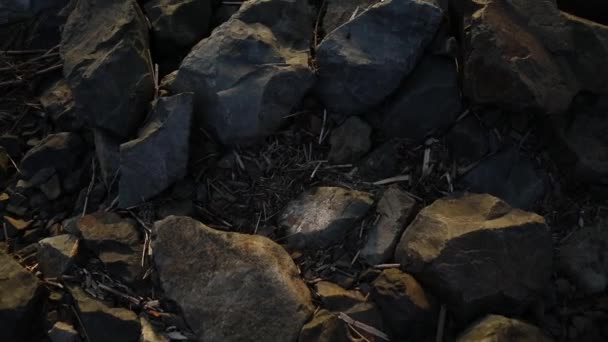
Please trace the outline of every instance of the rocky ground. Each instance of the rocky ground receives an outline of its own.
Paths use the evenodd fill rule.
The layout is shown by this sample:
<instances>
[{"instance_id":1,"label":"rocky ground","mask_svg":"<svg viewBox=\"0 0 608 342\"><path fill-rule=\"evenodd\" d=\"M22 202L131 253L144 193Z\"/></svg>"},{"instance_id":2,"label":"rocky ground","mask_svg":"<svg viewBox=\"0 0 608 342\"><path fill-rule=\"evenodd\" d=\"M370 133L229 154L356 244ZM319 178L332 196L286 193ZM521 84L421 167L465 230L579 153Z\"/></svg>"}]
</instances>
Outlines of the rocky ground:
<instances>
[{"instance_id":1,"label":"rocky ground","mask_svg":"<svg viewBox=\"0 0 608 342\"><path fill-rule=\"evenodd\" d=\"M505 0L248 0L6 1L0 7L0 341L148 341L608 341L608 195L608 68L608 6L603 1Z\"/></svg>"}]
</instances>

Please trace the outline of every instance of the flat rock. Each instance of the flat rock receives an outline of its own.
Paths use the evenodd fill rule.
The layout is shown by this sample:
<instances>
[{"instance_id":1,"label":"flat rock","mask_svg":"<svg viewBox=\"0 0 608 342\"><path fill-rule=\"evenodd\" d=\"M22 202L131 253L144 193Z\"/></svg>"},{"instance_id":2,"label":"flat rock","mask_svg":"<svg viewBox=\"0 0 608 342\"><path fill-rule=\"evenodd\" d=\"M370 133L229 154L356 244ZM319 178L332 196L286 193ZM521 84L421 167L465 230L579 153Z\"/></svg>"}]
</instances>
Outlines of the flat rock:
<instances>
[{"instance_id":1,"label":"flat rock","mask_svg":"<svg viewBox=\"0 0 608 342\"><path fill-rule=\"evenodd\" d=\"M347 164L356 162L370 150L372 145L371 140L372 128L364 121L357 117L350 117L341 125L332 132L330 140L331 148L329 152L328 158L331 163L338 164Z\"/></svg>"},{"instance_id":2,"label":"flat rock","mask_svg":"<svg viewBox=\"0 0 608 342\"><path fill-rule=\"evenodd\" d=\"M412 276L396 269L386 269L372 282L371 296L373 300L379 307L386 323L387 323L398 338L404 338L420 340L434 332L438 310L438 306L435 301Z\"/></svg>"},{"instance_id":3,"label":"flat rock","mask_svg":"<svg viewBox=\"0 0 608 342\"><path fill-rule=\"evenodd\" d=\"M79 333L75 330L73 326L67 323L63 322L56 322L53 326L49 332L48 331L48 336L51 342L79 342L81 341Z\"/></svg>"},{"instance_id":4,"label":"flat rock","mask_svg":"<svg viewBox=\"0 0 608 342\"><path fill-rule=\"evenodd\" d=\"M549 338L538 328L532 325L516 319L511 319L503 316L495 315L490 315L475 323L456 340L458 342L507 342L511 341L532 342L549 342L554 340Z\"/></svg>"},{"instance_id":5,"label":"flat rock","mask_svg":"<svg viewBox=\"0 0 608 342\"><path fill-rule=\"evenodd\" d=\"M182 92L194 92L194 107L197 120L223 143L228 144L250 141L269 135L281 126L285 117L297 105L314 82L314 76L308 65L308 53L313 26L313 13L307 1L291 0L279 0L273 1L253 0L245 2L232 18L214 30L210 36L196 45L182 62L171 90L175 93Z\"/></svg>"},{"instance_id":6,"label":"flat rock","mask_svg":"<svg viewBox=\"0 0 608 342\"><path fill-rule=\"evenodd\" d=\"M361 250L360 256L368 263L372 265L382 264L389 261L394 255L395 247L399 241L404 230L415 213L416 205L416 200L396 186L390 186L384 192L377 206L376 212L379 218L368 230L367 240L364 246Z\"/></svg>"},{"instance_id":7,"label":"flat rock","mask_svg":"<svg viewBox=\"0 0 608 342\"><path fill-rule=\"evenodd\" d=\"M121 308L113 308L108 306L104 303L91 297L78 287L71 287L70 291L75 301L78 311L80 319L87 333L88 341L93 342L103 342L107 341L124 342L136 342L140 340L141 328L137 315L133 312L129 310Z\"/></svg>"},{"instance_id":8,"label":"flat rock","mask_svg":"<svg viewBox=\"0 0 608 342\"><path fill-rule=\"evenodd\" d=\"M125 143L120 146L120 162L119 205L124 209L141 203L162 192L176 181L186 176L189 157L190 132L192 119L192 94L180 94L169 97L161 97L155 103L149 120L140 131L137 139Z\"/></svg>"},{"instance_id":9,"label":"flat rock","mask_svg":"<svg viewBox=\"0 0 608 342\"><path fill-rule=\"evenodd\" d=\"M76 133L63 132L62 133L50 134L26 153L21 162L20 167L21 174L25 180L32 177L39 171L44 168L53 168L62 175L65 175L71 171L81 162L80 158L85 149L85 143Z\"/></svg>"},{"instance_id":10,"label":"flat rock","mask_svg":"<svg viewBox=\"0 0 608 342\"><path fill-rule=\"evenodd\" d=\"M340 26L345 23L358 14L360 14L370 6L376 3L378 0L328 0L326 3L326 7L321 26L326 36Z\"/></svg>"},{"instance_id":11,"label":"flat rock","mask_svg":"<svg viewBox=\"0 0 608 342\"><path fill-rule=\"evenodd\" d=\"M536 301L545 290L551 276L553 255L551 234L542 217L536 214L512 208L502 200L487 194L465 194L438 200L421 211L405 231L396 249L395 258L405 271L411 274L440 299L462 320L489 312L504 314L520 314Z\"/></svg>"},{"instance_id":12,"label":"flat rock","mask_svg":"<svg viewBox=\"0 0 608 342\"><path fill-rule=\"evenodd\" d=\"M436 56L425 56L394 94L383 115L379 127L387 136L401 138L416 142L422 142L427 135L443 131L456 120L462 109L458 72L453 59Z\"/></svg>"},{"instance_id":13,"label":"flat rock","mask_svg":"<svg viewBox=\"0 0 608 342\"><path fill-rule=\"evenodd\" d=\"M605 246L608 246L608 232L605 227L605 223L603 222L594 226L583 228L575 232L567 238L559 249L558 260L558 264L561 271L568 275L572 282L576 284L580 291L588 294L601 293L605 291L608 287L608 251Z\"/></svg>"},{"instance_id":14,"label":"flat rock","mask_svg":"<svg viewBox=\"0 0 608 342\"><path fill-rule=\"evenodd\" d=\"M154 263L163 289L166 295L180 306L189 325L201 341L264 341L268 336L281 341L294 341L313 310L309 290L300 278L298 269L283 248L265 237L216 231L191 218L172 216L154 224L152 246Z\"/></svg>"},{"instance_id":15,"label":"flat rock","mask_svg":"<svg viewBox=\"0 0 608 342\"><path fill-rule=\"evenodd\" d=\"M42 318L41 314L43 302L42 298L44 291L39 281L30 273L23 269L21 265L10 256L0 249L0 340L5 341L26 341L35 334Z\"/></svg>"},{"instance_id":16,"label":"flat rock","mask_svg":"<svg viewBox=\"0 0 608 342\"><path fill-rule=\"evenodd\" d=\"M289 203L282 213L279 220L280 225L285 231L289 244L296 248L304 249L322 247L341 242L366 214L373 203L373 197L368 193L336 187L318 187L301 194L298 198Z\"/></svg>"},{"instance_id":17,"label":"flat rock","mask_svg":"<svg viewBox=\"0 0 608 342\"><path fill-rule=\"evenodd\" d=\"M378 105L397 88L402 81L414 68L425 48L432 40L442 19L443 12L433 0L387 0L374 5L353 19L328 34L319 45L316 54L316 59L319 69L319 80L316 90L320 99L329 110L342 114L361 114Z\"/></svg>"},{"instance_id":18,"label":"flat rock","mask_svg":"<svg viewBox=\"0 0 608 342\"><path fill-rule=\"evenodd\" d=\"M77 113L84 118L91 127L103 128L116 135L125 138L133 134L143 118L148 102L152 99L154 91L153 71L148 46L148 27L144 16L135 0L118 1L84 0L77 2L67 21L63 30L60 50L63 57L63 73L72 92Z\"/></svg>"},{"instance_id":19,"label":"flat rock","mask_svg":"<svg viewBox=\"0 0 608 342\"><path fill-rule=\"evenodd\" d=\"M63 234L60 235L43 239L39 242L39 246L37 254L37 258L39 265L39 269L45 278L54 278L59 277L65 273L69 268L71 266L78 251L78 238L70 234Z\"/></svg>"}]
</instances>

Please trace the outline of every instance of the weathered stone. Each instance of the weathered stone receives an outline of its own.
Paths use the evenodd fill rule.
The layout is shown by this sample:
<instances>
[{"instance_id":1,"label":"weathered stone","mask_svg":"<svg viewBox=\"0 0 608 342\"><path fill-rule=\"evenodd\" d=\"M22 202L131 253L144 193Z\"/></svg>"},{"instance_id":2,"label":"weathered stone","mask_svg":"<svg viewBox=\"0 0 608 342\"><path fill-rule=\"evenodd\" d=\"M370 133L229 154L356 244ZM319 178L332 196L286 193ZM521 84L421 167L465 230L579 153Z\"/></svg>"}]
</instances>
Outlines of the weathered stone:
<instances>
[{"instance_id":1,"label":"weathered stone","mask_svg":"<svg viewBox=\"0 0 608 342\"><path fill-rule=\"evenodd\" d=\"M53 168L62 175L65 175L72 170L81 161L80 158L85 149L85 145L83 141L78 135L73 133L63 132L49 135L33 148L28 151L22 160L20 167L21 174L26 180L32 177L39 171L44 168Z\"/></svg>"},{"instance_id":2,"label":"weathered stone","mask_svg":"<svg viewBox=\"0 0 608 342\"><path fill-rule=\"evenodd\" d=\"M456 66L453 59L436 56L428 56L423 58L393 96L393 100L389 104L381 120L380 128L388 136L401 138L420 143L427 135L444 130L456 120L461 111L462 106Z\"/></svg>"},{"instance_id":3,"label":"weathered stone","mask_svg":"<svg viewBox=\"0 0 608 342\"><path fill-rule=\"evenodd\" d=\"M334 112L345 114L356 114L363 113L378 105L389 95L396 90L401 82L414 68L425 48L431 41L437 30L441 21L443 12L434 1L402 0L386 0L370 7L367 11L341 26L326 36L317 49L316 60L319 67L319 78L317 92L324 105Z\"/></svg>"},{"instance_id":4,"label":"weathered stone","mask_svg":"<svg viewBox=\"0 0 608 342\"><path fill-rule=\"evenodd\" d=\"M56 322L48 333L49 339L53 342L81 342L80 336L73 326L67 323L61 322Z\"/></svg>"},{"instance_id":5,"label":"weathered stone","mask_svg":"<svg viewBox=\"0 0 608 342\"><path fill-rule=\"evenodd\" d=\"M153 98L154 88L152 65L149 57L148 40L148 30L146 20L135 0L118 1L85 0L77 2L64 27L61 44L64 76L73 93L75 108L79 116L84 117L90 126L106 129L116 135L125 138L133 134L143 118L147 104Z\"/></svg>"},{"instance_id":6,"label":"weathered stone","mask_svg":"<svg viewBox=\"0 0 608 342\"><path fill-rule=\"evenodd\" d=\"M327 0L326 5L325 14L322 21L322 28L325 35L329 34L341 25L349 21L353 16L359 15L365 11L370 6L376 3L378 0Z\"/></svg>"},{"instance_id":7,"label":"weathered stone","mask_svg":"<svg viewBox=\"0 0 608 342\"><path fill-rule=\"evenodd\" d=\"M165 190L173 183L186 175L189 155L189 142L192 117L192 94L180 94L169 97L159 98L154 105L150 121L146 123L140 131L138 138L120 146L120 160L119 203L121 207L126 208L139 204Z\"/></svg>"},{"instance_id":8,"label":"weathered stone","mask_svg":"<svg viewBox=\"0 0 608 342\"><path fill-rule=\"evenodd\" d=\"M407 225L415 213L416 201L404 191L400 190L398 186L390 186L384 193L378 204L376 209L379 219L369 229L366 243L362 249L360 255L366 262L372 265L381 264L390 260L394 256L395 247Z\"/></svg>"},{"instance_id":9,"label":"weathered stone","mask_svg":"<svg viewBox=\"0 0 608 342\"><path fill-rule=\"evenodd\" d=\"M40 101L46 113L50 116L57 129L65 131L75 131L81 129L83 125L82 118L78 116L74 108L74 102L71 90L64 79L60 79L44 91L40 98Z\"/></svg>"},{"instance_id":10,"label":"weathered stone","mask_svg":"<svg viewBox=\"0 0 608 342\"><path fill-rule=\"evenodd\" d=\"M396 249L395 258L406 272L410 273L451 308L461 321L488 312L494 312L502 314L520 314L538 299L549 282L552 270L552 236L542 216L512 208L501 200L490 195L466 194L459 196L444 198L423 209L405 231Z\"/></svg>"},{"instance_id":11,"label":"weathered stone","mask_svg":"<svg viewBox=\"0 0 608 342\"><path fill-rule=\"evenodd\" d=\"M216 231L191 218L173 216L156 223L153 229L152 249L154 262L165 294L180 306L189 325L201 341L260 341L270 337L282 341L292 341L296 339L302 327L312 314L312 305L309 290L299 276L297 267L283 248L265 237Z\"/></svg>"},{"instance_id":12,"label":"weathered stone","mask_svg":"<svg viewBox=\"0 0 608 342\"><path fill-rule=\"evenodd\" d=\"M549 338L538 328L522 321L514 319L510 319L502 316L494 315L489 315L484 318L473 325L459 337L457 338L457 342L507 342L511 341L532 342L549 342L553 340Z\"/></svg>"},{"instance_id":13,"label":"weathered stone","mask_svg":"<svg viewBox=\"0 0 608 342\"><path fill-rule=\"evenodd\" d=\"M65 273L71 266L78 251L78 239L69 233L57 236L45 238L39 242L39 246L37 254L37 259L39 264L39 268L45 278L54 278L59 277Z\"/></svg>"},{"instance_id":14,"label":"weathered stone","mask_svg":"<svg viewBox=\"0 0 608 342\"><path fill-rule=\"evenodd\" d=\"M312 85L314 77L308 66L308 50L313 27L313 13L307 1L291 0L252 0L244 3L239 11L230 20L214 30L209 38L203 40L193 48L180 67L172 91L177 92L194 92L196 118L223 143L235 143L252 140L271 134L284 122L284 118L299 102Z\"/></svg>"},{"instance_id":15,"label":"weathered stone","mask_svg":"<svg viewBox=\"0 0 608 342\"><path fill-rule=\"evenodd\" d=\"M5 341L27 341L31 337L35 336L42 318L40 314L42 306L42 299L44 292L38 280L11 257L0 250L0 340Z\"/></svg>"},{"instance_id":16,"label":"weathered stone","mask_svg":"<svg viewBox=\"0 0 608 342\"><path fill-rule=\"evenodd\" d=\"M608 251L605 246L608 246L608 233L604 221L594 226L583 228L575 232L567 238L559 249L559 268L576 284L580 291L590 294L604 292L608 287Z\"/></svg>"},{"instance_id":17,"label":"weathered stone","mask_svg":"<svg viewBox=\"0 0 608 342\"><path fill-rule=\"evenodd\" d=\"M353 163L357 161L367 153L371 147L371 138L372 128L362 120L357 117L350 117L340 126L332 132L330 140L331 148L328 158L331 163L339 164Z\"/></svg>"},{"instance_id":18,"label":"weathered stone","mask_svg":"<svg viewBox=\"0 0 608 342\"><path fill-rule=\"evenodd\" d=\"M137 315L133 312L129 310L121 308L113 308L109 307L104 303L89 296L81 289L77 287L71 287L70 291L76 303L77 308L79 312L79 317L87 333L88 341L93 342L115 341L116 342L132 342L139 341L141 328Z\"/></svg>"},{"instance_id":19,"label":"weathered stone","mask_svg":"<svg viewBox=\"0 0 608 342\"><path fill-rule=\"evenodd\" d=\"M359 220L363 218L373 203L371 195L367 193L335 187L318 187L304 193L298 198L289 203L281 215L279 221L281 226L285 231L289 244L296 248L309 248L324 247L342 241L348 232L356 226Z\"/></svg>"},{"instance_id":20,"label":"weathered stone","mask_svg":"<svg viewBox=\"0 0 608 342\"><path fill-rule=\"evenodd\" d=\"M396 269L389 269L383 271L377 279L373 281L371 293L373 301L378 305L385 320L397 337L417 340L421 340L434 331L438 308L433 298L426 294L424 290L418 282L411 276Z\"/></svg>"}]
</instances>

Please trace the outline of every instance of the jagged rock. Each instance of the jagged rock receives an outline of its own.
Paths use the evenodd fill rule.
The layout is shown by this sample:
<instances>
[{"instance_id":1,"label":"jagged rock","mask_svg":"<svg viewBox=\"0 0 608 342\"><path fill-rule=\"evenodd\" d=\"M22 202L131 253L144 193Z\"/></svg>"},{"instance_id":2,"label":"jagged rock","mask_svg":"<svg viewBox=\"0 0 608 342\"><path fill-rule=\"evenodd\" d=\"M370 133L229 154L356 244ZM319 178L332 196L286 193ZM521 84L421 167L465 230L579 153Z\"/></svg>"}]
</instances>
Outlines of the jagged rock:
<instances>
[{"instance_id":1,"label":"jagged rock","mask_svg":"<svg viewBox=\"0 0 608 342\"><path fill-rule=\"evenodd\" d=\"M147 104L152 99L154 91L153 71L148 46L148 29L146 20L135 0L115 1L93 0L83 0L77 2L67 21L63 30L61 45L61 52L64 61L63 68L65 79L72 90L76 110L79 116L84 117L90 126L104 129L125 139L133 134L143 118Z\"/></svg>"},{"instance_id":2,"label":"jagged rock","mask_svg":"<svg viewBox=\"0 0 608 342\"><path fill-rule=\"evenodd\" d=\"M84 141L75 133L63 132L62 133L52 134L49 135L33 148L28 151L22 159L20 167L21 174L26 180L32 177L39 171L44 168L53 168L62 175L65 175L71 171L81 162L80 158L85 149Z\"/></svg>"},{"instance_id":3,"label":"jagged rock","mask_svg":"<svg viewBox=\"0 0 608 342\"><path fill-rule=\"evenodd\" d=\"M546 174L536 166L536 164L525 155L520 152L518 146L511 146L485 159L464 175L457 185L461 188L471 192L480 193L488 193L504 200L512 206L523 209L529 209L543 199L546 189Z\"/></svg>"},{"instance_id":4,"label":"jagged rock","mask_svg":"<svg viewBox=\"0 0 608 342\"><path fill-rule=\"evenodd\" d=\"M378 0L328 0L326 4L325 14L322 21L322 28L325 35L329 34L341 25L347 22L355 15L360 14L370 6L376 3Z\"/></svg>"},{"instance_id":5,"label":"jagged rock","mask_svg":"<svg viewBox=\"0 0 608 342\"><path fill-rule=\"evenodd\" d=\"M568 275L571 280L576 284L580 291L590 294L604 292L608 287L608 250L604 247L608 245L608 232L605 227L603 220L601 223L591 227L585 227L575 232L567 238L559 249L559 267L561 271Z\"/></svg>"},{"instance_id":6,"label":"jagged rock","mask_svg":"<svg viewBox=\"0 0 608 342\"><path fill-rule=\"evenodd\" d=\"M181 308L189 325L201 341L259 341L269 338L284 341L292 341L296 339L302 327L312 314L312 305L309 290L299 276L297 267L283 248L270 240L261 236L216 231L191 218L173 216L156 223L153 229L152 246L154 263L163 289L167 297L175 301Z\"/></svg>"},{"instance_id":7,"label":"jagged rock","mask_svg":"<svg viewBox=\"0 0 608 342\"><path fill-rule=\"evenodd\" d=\"M416 201L404 191L400 190L398 186L390 186L384 193L382 197L378 203L376 211L380 218L369 229L366 243L362 249L360 256L368 263L372 265L381 264L387 262L393 257L395 248L402 234L410 220L415 213Z\"/></svg>"},{"instance_id":8,"label":"jagged rock","mask_svg":"<svg viewBox=\"0 0 608 342\"><path fill-rule=\"evenodd\" d=\"M371 138L372 128L365 122L357 117L350 117L340 126L332 132L330 140L331 147L328 158L331 163L338 164L342 164L353 163L357 161L367 153L371 147Z\"/></svg>"},{"instance_id":9,"label":"jagged rock","mask_svg":"<svg viewBox=\"0 0 608 342\"><path fill-rule=\"evenodd\" d=\"M436 56L428 56L423 58L395 93L393 100L389 104L381 120L380 128L387 136L402 138L417 142L421 142L428 135L445 129L455 121L460 113L462 107L457 70L453 59Z\"/></svg>"},{"instance_id":10,"label":"jagged rock","mask_svg":"<svg viewBox=\"0 0 608 342\"><path fill-rule=\"evenodd\" d=\"M96 254L105 265L108 272L123 281L130 284L136 282L142 274L141 259L143 243L140 243L140 235L135 222L130 219L124 219L115 213L107 212L100 212L75 219L74 224L63 229L73 234L82 236L85 247L89 250Z\"/></svg>"},{"instance_id":11,"label":"jagged rock","mask_svg":"<svg viewBox=\"0 0 608 342\"><path fill-rule=\"evenodd\" d=\"M69 324L62 322L56 322L48 333L49 339L53 342L81 342L80 336L73 326Z\"/></svg>"},{"instance_id":12,"label":"jagged rock","mask_svg":"<svg viewBox=\"0 0 608 342\"><path fill-rule=\"evenodd\" d=\"M438 311L438 307L434 299L426 293L419 283L410 275L402 272L396 269L389 269L384 271L372 283L371 295L373 300L379 307L386 323L389 325L397 337L417 340L421 340L433 332L436 325L436 319Z\"/></svg>"},{"instance_id":13,"label":"jagged rock","mask_svg":"<svg viewBox=\"0 0 608 342\"><path fill-rule=\"evenodd\" d=\"M189 142L192 117L192 94L180 94L169 97L159 98L155 103L149 120L140 131L138 138L120 146L120 160L119 203L121 207L126 208L136 205L158 194L166 189L173 183L186 175L189 155Z\"/></svg>"},{"instance_id":14,"label":"jagged rock","mask_svg":"<svg viewBox=\"0 0 608 342\"><path fill-rule=\"evenodd\" d=\"M40 313L42 309L44 291L39 281L30 273L23 269L21 265L2 250L0 251L0 340L5 341L28 341L30 337L34 337L41 322L42 317Z\"/></svg>"},{"instance_id":15,"label":"jagged rock","mask_svg":"<svg viewBox=\"0 0 608 342\"><path fill-rule=\"evenodd\" d=\"M503 314L520 314L538 299L547 286L552 270L552 236L543 218L536 214L512 208L502 200L487 194L466 194L458 196L443 198L423 209L405 231L396 249L395 259L405 271L411 274L451 308L461 321L488 312Z\"/></svg>"},{"instance_id":16,"label":"jagged rock","mask_svg":"<svg viewBox=\"0 0 608 342\"><path fill-rule=\"evenodd\" d=\"M348 232L356 226L359 220L363 218L373 203L373 199L369 193L334 187L318 187L304 193L287 205L279 219L280 225L285 231L289 244L296 248L304 249L309 248L324 247L342 241Z\"/></svg>"},{"instance_id":17,"label":"jagged rock","mask_svg":"<svg viewBox=\"0 0 608 342\"><path fill-rule=\"evenodd\" d=\"M326 107L335 112L343 114L357 114L365 112L381 103L389 95L396 90L401 82L413 69L426 46L430 43L438 28L442 18L443 12L433 0L418 1L414 0L387 0L372 6L361 14L327 35L318 47L315 58L319 68L319 81L316 89L319 97Z\"/></svg>"},{"instance_id":18,"label":"jagged rock","mask_svg":"<svg viewBox=\"0 0 608 342\"><path fill-rule=\"evenodd\" d=\"M88 341L93 342L115 341L116 342L132 342L139 341L141 328L137 315L133 312L129 310L121 308L113 308L109 307L104 303L89 296L81 289L77 287L70 287L70 291L75 301L79 314L80 319L87 334Z\"/></svg>"},{"instance_id":19,"label":"jagged rock","mask_svg":"<svg viewBox=\"0 0 608 342\"><path fill-rule=\"evenodd\" d=\"M457 338L457 342L507 342L511 341L532 342L549 342L554 340L549 338L538 328L522 321L497 315L490 315L477 322L473 325L459 337Z\"/></svg>"},{"instance_id":20,"label":"jagged rock","mask_svg":"<svg viewBox=\"0 0 608 342\"><path fill-rule=\"evenodd\" d=\"M57 236L45 238L39 242L39 246L37 254L37 259L39 264L39 268L45 278L54 278L59 277L65 273L72 264L78 251L78 239L69 233Z\"/></svg>"},{"instance_id":21,"label":"jagged rock","mask_svg":"<svg viewBox=\"0 0 608 342\"><path fill-rule=\"evenodd\" d=\"M317 311L311 321L305 324L299 336L298 342L328 342L349 341L349 335L348 328L344 322L338 318L338 316L322 308L321 310Z\"/></svg>"},{"instance_id":22,"label":"jagged rock","mask_svg":"<svg viewBox=\"0 0 608 342\"><path fill-rule=\"evenodd\" d=\"M45 90L40 97L40 101L45 111L50 117L57 128L64 131L75 131L81 129L83 126L82 118L78 116L74 108L74 102L71 90L64 79L60 79Z\"/></svg>"},{"instance_id":23,"label":"jagged rock","mask_svg":"<svg viewBox=\"0 0 608 342\"><path fill-rule=\"evenodd\" d=\"M307 1L291 0L278 0L274 1L253 0L244 3L239 11L230 20L214 30L210 37L197 44L183 61L172 87L172 92L195 92L195 112L199 121L223 143L229 144L252 140L268 135L280 127L286 115L299 103L314 81L313 73L308 66L308 53L313 26L313 13Z\"/></svg>"}]
</instances>

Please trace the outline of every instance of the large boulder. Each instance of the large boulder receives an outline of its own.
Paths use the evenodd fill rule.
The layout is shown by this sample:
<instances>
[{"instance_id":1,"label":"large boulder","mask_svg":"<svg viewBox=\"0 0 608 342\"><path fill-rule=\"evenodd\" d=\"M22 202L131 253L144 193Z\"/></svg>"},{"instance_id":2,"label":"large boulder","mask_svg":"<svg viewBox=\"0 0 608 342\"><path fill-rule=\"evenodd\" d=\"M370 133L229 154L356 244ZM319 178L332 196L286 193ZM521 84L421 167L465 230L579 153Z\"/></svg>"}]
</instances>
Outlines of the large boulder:
<instances>
[{"instance_id":1,"label":"large boulder","mask_svg":"<svg viewBox=\"0 0 608 342\"><path fill-rule=\"evenodd\" d=\"M119 203L121 207L126 208L139 204L165 190L174 182L183 178L187 172L189 156L190 131L192 118L192 94L180 94L169 97L162 97L155 101L149 120L142 128L137 139L125 143L120 146L120 162Z\"/></svg>"},{"instance_id":2,"label":"large boulder","mask_svg":"<svg viewBox=\"0 0 608 342\"><path fill-rule=\"evenodd\" d=\"M152 246L154 263L163 289L167 297L173 300L180 306L189 325L201 341L258 341L270 338L279 341L295 341L301 329L312 313L312 304L309 290L300 278L298 269L283 248L265 237L216 231L191 218L171 216L154 224Z\"/></svg>"},{"instance_id":3,"label":"large boulder","mask_svg":"<svg viewBox=\"0 0 608 342\"><path fill-rule=\"evenodd\" d=\"M553 255L551 234L542 217L536 214L512 208L502 200L487 194L466 194L440 199L422 210L404 233L396 249L395 260L399 262L404 270L413 275L444 302L463 320L469 319L485 313L520 314L537 301L545 290L551 276Z\"/></svg>"},{"instance_id":4,"label":"large boulder","mask_svg":"<svg viewBox=\"0 0 608 342\"><path fill-rule=\"evenodd\" d=\"M457 338L457 342L508 342L512 341L525 342L549 342L553 340L548 337L538 328L532 325L517 319L511 319L503 316L495 315L489 315L474 324L465 331L462 335Z\"/></svg>"},{"instance_id":5,"label":"large boulder","mask_svg":"<svg viewBox=\"0 0 608 342\"><path fill-rule=\"evenodd\" d=\"M80 115L84 116L90 126L103 128L125 139L133 133L143 118L147 104L152 99L154 91L153 71L148 46L148 29L146 20L135 0L116 1L94 0L83 0L77 2L64 27L61 44L61 51L64 62L63 67L64 75L73 93L76 109Z\"/></svg>"},{"instance_id":6,"label":"large boulder","mask_svg":"<svg viewBox=\"0 0 608 342\"><path fill-rule=\"evenodd\" d=\"M280 127L285 117L299 102L312 85L314 78L308 64L308 52L313 24L313 13L306 1L292 0L254 0L244 3L239 12L228 21L213 31L210 37L197 44L183 61L170 90L176 92L195 92L195 112L197 119L222 142L229 144L253 140L270 134Z\"/></svg>"},{"instance_id":7,"label":"large boulder","mask_svg":"<svg viewBox=\"0 0 608 342\"><path fill-rule=\"evenodd\" d=\"M344 114L356 114L363 113L379 104L398 87L401 82L414 68L425 48L432 40L442 20L443 10L432 0L387 0L374 5L353 19L339 27L325 37L317 49L316 59L319 69L319 82L316 90L324 105L332 111Z\"/></svg>"}]
</instances>

